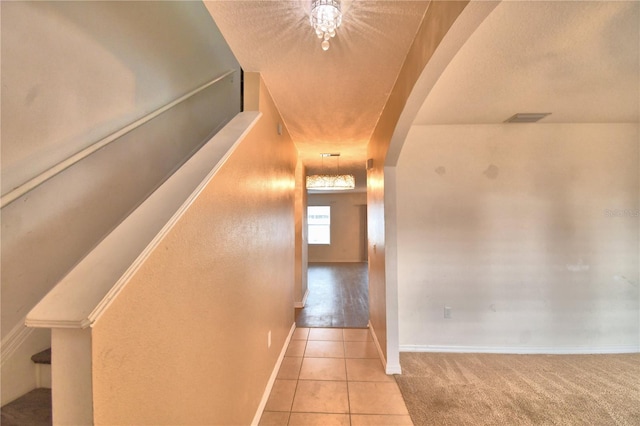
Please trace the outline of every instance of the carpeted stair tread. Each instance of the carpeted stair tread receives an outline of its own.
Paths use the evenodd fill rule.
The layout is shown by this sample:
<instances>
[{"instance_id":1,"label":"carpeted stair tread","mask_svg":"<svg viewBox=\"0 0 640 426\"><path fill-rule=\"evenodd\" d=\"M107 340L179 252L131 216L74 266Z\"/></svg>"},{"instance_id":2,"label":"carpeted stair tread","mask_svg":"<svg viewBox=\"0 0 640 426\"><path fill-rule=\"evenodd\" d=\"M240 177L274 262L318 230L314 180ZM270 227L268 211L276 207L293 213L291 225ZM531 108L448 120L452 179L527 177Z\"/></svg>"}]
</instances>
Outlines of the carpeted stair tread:
<instances>
[{"instance_id":1,"label":"carpeted stair tread","mask_svg":"<svg viewBox=\"0 0 640 426\"><path fill-rule=\"evenodd\" d=\"M0 424L3 426L22 426L26 425L33 426L48 426L52 425L52 414L51 389L39 388L32 391L12 402L2 407L1 412Z\"/></svg>"},{"instance_id":2,"label":"carpeted stair tread","mask_svg":"<svg viewBox=\"0 0 640 426\"><path fill-rule=\"evenodd\" d=\"M51 364L51 348L44 350L32 356L31 359L34 363L39 364Z\"/></svg>"}]
</instances>

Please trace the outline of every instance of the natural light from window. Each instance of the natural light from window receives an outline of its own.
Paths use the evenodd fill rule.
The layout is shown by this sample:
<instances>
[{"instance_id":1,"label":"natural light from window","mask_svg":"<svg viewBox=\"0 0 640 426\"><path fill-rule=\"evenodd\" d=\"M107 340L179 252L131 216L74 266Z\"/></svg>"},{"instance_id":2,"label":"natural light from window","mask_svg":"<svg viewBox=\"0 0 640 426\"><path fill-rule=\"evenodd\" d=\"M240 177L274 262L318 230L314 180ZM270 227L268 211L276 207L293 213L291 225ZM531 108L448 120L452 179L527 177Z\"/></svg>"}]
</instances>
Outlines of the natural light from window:
<instances>
[{"instance_id":1,"label":"natural light from window","mask_svg":"<svg viewBox=\"0 0 640 426\"><path fill-rule=\"evenodd\" d=\"M308 215L307 219L308 229L308 244L330 244L330 206L308 206Z\"/></svg>"}]
</instances>

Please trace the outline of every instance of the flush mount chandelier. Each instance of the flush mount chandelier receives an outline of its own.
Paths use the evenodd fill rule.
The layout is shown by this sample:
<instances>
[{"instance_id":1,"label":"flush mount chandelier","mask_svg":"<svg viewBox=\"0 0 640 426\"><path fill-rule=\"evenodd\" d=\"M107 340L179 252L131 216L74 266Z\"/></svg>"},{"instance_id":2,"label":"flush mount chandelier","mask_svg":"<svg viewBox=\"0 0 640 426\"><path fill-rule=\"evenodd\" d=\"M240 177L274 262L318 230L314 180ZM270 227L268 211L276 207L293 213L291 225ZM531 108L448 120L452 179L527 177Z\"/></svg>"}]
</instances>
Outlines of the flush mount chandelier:
<instances>
[{"instance_id":1,"label":"flush mount chandelier","mask_svg":"<svg viewBox=\"0 0 640 426\"><path fill-rule=\"evenodd\" d=\"M355 179L353 174L339 174L339 158L340 154L335 154L323 153L325 154L320 154L322 158L322 174L311 175L306 177L306 188L310 190L324 190L322 191L331 190L329 191L338 190L349 190L355 188ZM337 174L333 175L324 173L324 157L338 157Z\"/></svg>"},{"instance_id":2,"label":"flush mount chandelier","mask_svg":"<svg viewBox=\"0 0 640 426\"><path fill-rule=\"evenodd\" d=\"M347 190L355 188L355 181L353 175L311 175L307 177L306 185L307 189L316 190Z\"/></svg>"},{"instance_id":3,"label":"flush mount chandelier","mask_svg":"<svg viewBox=\"0 0 640 426\"><path fill-rule=\"evenodd\" d=\"M329 40L334 37L335 37L337 28L341 25L342 17L340 0L312 0L311 5L311 12L310 21L319 39L323 39L321 46L324 51L328 50L330 46Z\"/></svg>"}]
</instances>

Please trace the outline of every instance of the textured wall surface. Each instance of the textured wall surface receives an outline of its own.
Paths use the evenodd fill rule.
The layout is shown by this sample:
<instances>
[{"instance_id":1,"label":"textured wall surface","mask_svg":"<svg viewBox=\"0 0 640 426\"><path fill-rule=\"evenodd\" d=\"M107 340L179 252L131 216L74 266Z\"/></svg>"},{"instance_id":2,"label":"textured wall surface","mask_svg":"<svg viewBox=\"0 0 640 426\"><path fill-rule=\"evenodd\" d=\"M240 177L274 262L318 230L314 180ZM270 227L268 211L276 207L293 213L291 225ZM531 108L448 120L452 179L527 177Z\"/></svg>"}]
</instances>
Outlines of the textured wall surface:
<instances>
[{"instance_id":1,"label":"textured wall surface","mask_svg":"<svg viewBox=\"0 0 640 426\"><path fill-rule=\"evenodd\" d=\"M203 5L195 2L2 2L2 194L22 184L79 151L230 69L238 69L238 65ZM239 77L230 78L181 104L74 165L2 209L2 338L21 327L24 316L71 268L206 140L217 126L233 117L239 110ZM7 402L23 393L25 384L34 380L33 365L29 360L30 353L20 350L9 360L3 358L2 383L2 403ZM24 350L45 349L50 343L46 331L31 335L37 342L27 342Z\"/></svg>"},{"instance_id":2,"label":"textured wall surface","mask_svg":"<svg viewBox=\"0 0 640 426\"><path fill-rule=\"evenodd\" d=\"M217 173L96 324L93 337L94 389L94 410L96 424L135 424L142 425L179 424L249 424L255 413L270 375L293 322L295 237L294 219L296 150L288 134L277 135L277 124L281 119L263 84L261 88L260 109L264 115ZM268 332L272 333L272 346L267 348Z\"/></svg>"},{"instance_id":3,"label":"textured wall surface","mask_svg":"<svg viewBox=\"0 0 640 426\"><path fill-rule=\"evenodd\" d=\"M395 200L391 200L395 195L395 171L387 169L395 167L395 161L387 165L387 155L393 134L415 84L436 49L449 29L467 5L467 1L432 1L428 8L396 81L374 130L367 148L368 158L374 162L367 174L367 192L370 322L375 332L387 362L387 372L399 373L397 292L396 263L396 235Z\"/></svg>"},{"instance_id":4,"label":"textured wall surface","mask_svg":"<svg viewBox=\"0 0 640 426\"><path fill-rule=\"evenodd\" d=\"M331 245L309 245L309 262L359 262L367 260L366 239L366 193L337 193L333 194L310 194L308 204L311 206L316 205L331 206Z\"/></svg>"},{"instance_id":5,"label":"textured wall surface","mask_svg":"<svg viewBox=\"0 0 640 426\"><path fill-rule=\"evenodd\" d=\"M306 168L299 158L296 167L295 214L295 292L295 302L299 306L304 300L308 287L307 267L308 263L308 246L307 242L308 238L307 223L307 208L308 196L306 188Z\"/></svg>"},{"instance_id":6,"label":"textured wall surface","mask_svg":"<svg viewBox=\"0 0 640 426\"><path fill-rule=\"evenodd\" d=\"M638 252L639 203L638 124L534 124L518 125L414 126L406 140L398 165L398 244L400 345L433 346L437 348L536 351L549 352L638 350L640 333ZM444 305L452 308L450 319L444 319Z\"/></svg>"}]
</instances>

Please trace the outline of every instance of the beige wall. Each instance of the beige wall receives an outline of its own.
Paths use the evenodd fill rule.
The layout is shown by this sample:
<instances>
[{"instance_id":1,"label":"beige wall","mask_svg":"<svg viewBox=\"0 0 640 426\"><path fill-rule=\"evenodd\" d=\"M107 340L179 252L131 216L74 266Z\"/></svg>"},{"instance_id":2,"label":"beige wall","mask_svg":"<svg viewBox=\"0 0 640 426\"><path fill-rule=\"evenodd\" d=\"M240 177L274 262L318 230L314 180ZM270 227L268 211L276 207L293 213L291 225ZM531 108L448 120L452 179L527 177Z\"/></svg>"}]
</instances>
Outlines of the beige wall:
<instances>
[{"instance_id":1,"label":"beige wall","mask_svg":"<svg viewBox=\"0 0 640 426\"><path fill-rule=\"evenodd\" d=\"M232 118L239 110L239 67L204 6L196 2L1 2L2 14L2 106L1 162L3 195L91 144L228 70L237 69L234 83L231 78L183 103L76 164L2 209L2 338L4 343L11 332L20 331L25 315L60 279L209 136L215 128ZM39 331L10 359L3 359L2 380L2 404L35 386L30 350L49 347L49 333ZM225 103L215 102L215 95L224 97Z\"/></svg>"},{"instance_id":2,"label":"beige wall","mask_svg":"<svg viewBox=\"0 0 640 426\"><path fill-rule=\"evenodd\" d=\"M385 265L385 202L384 198L385 184L383 167L377 167L377 164L384 164L384 149L377 147L372 150L371 143L368 151L370 157L374 159L374 168L368 171L367 178L367 216L368 228L367 232L368 248L369 311L370 324L374 331L385 359L387 358L387 313Z\"/></svg>"},{"instance_id":3,"label":"beige wall","mask_svg":"<svg viewBox=\"0 0 640 426\"><path fill-rule=\"evenodd\" d=\"M296 248L295 261L295 302L297 307L303 307L308 287L307 267L308 265L308 247L307 240L308 236L307 225L307 210L308 198L306 188L306 168L299 158L296 168L295 213L295 244Z\"/></svg>"},{"instance_id":4,"label":"beige wall","mask_svg":"<svg viewBox=\"0 0 640 426\"><path fill-rule=\"evenodd\" d=\"M381 349L386 360L388 373L399 373L397 286L396 255L395 166L396 155L387 162L387 155L394 132L416 82L436 49L449 29L467 5L468 1L432 1L429 6L395 84L368 145L368 158L374 161L372 168L368 170L367 179L369 286L370 322L378 339Z\"/></svg>"},{"instance_id":5,"label":"beige wall","mask_svg":"<svg viewBox=\"0 0 640 426\"><path fill-rule=\"evenodd\" d=\"M366 241L366 193L353 192L353 193L309 194L308 199L308 206L331 206L331 245L319 245L313 244L308 246L309 262L361 262L367 260Z\"/></svg>"},{"instance_id":6,"label":"beige wall","mask_svg":"<svg viewBox=\"0 0 640 426\"><path fill-rule=\"evenodd\" d=\"M512 124L508 125L413 126L404 145L397 168L399 304L401 346L407 350L469 350L555 352L638 350L640 334L638 248L639 219L638 148L638 124ZM452 307L452 319L444 319L444 306Z\"/></svg>"},{"instance_id":7,"label":"beige wall","mask_svg":"<svg viewBox=\"0 0 640 426\"><path fill-rule=\"evenodd\" d=\"M94 408L96 424L195 424L249 424L255 413L270 375L293 323L295 235L294 219L296 150L288 134L277 135L277 123L282 120L262 83L260 105L263 116L202 192L95 325L93 334ZM272 331L272 346L267 348L267 336Z\"/></svg>"}]
</instances>

